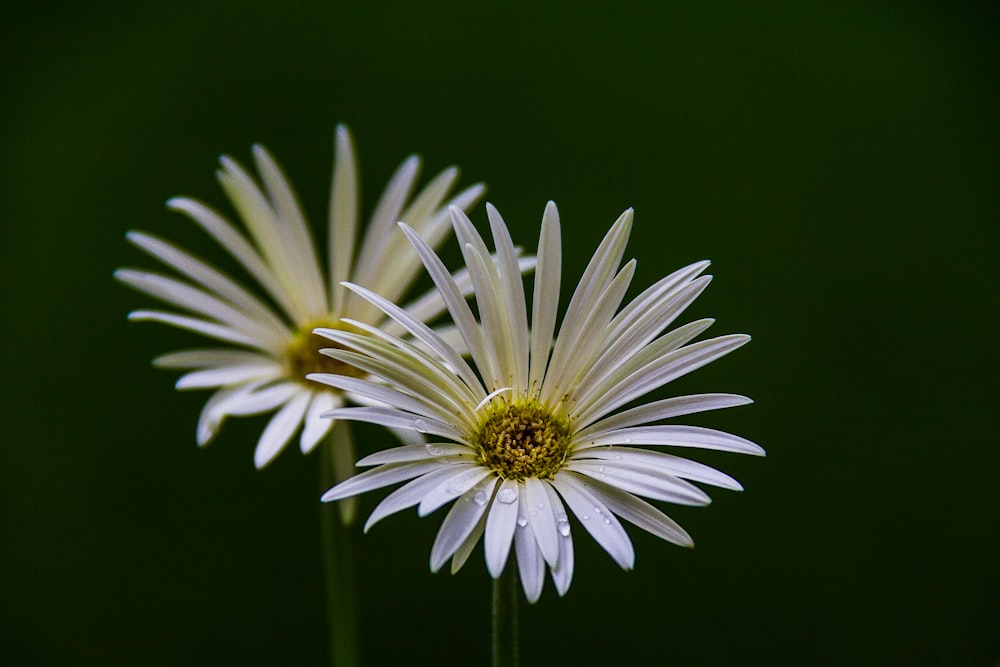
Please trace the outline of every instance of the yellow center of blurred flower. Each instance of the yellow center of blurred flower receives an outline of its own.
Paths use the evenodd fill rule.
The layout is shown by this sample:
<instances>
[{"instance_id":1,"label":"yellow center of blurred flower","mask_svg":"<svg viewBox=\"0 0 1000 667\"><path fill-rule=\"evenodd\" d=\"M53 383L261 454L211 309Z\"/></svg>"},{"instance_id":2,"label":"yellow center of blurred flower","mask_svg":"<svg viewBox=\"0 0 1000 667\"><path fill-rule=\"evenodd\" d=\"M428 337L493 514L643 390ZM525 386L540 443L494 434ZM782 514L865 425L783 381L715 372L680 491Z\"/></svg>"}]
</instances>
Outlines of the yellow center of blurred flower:
<instances>
[{"instance_id":1,"label":"yellow center of blurred flower","mask_svg":"<svg viewBox=\"0 0 1000 667\"><path fill-rule=\"evenodd\" d=\"M333 324L322 322L302 328L286 348L286 363L290 377L316 390L319 385L306 380L305 375L312 373L328 373L362 378L364 372L348 364L321 353L320 349L336 349L343 350L347 348L327 338L313 333L313 329L321 327L343 330L349 330L342 324Z\"/></svg>"},{"instance_id":2,"label":"yellow center of blurred flower","mask_svg":"<svg viewBox=\"0 0 1000 667\"><path fill-rule=\"evenodd\" d=\"M560 468L566 456L569 443L569 426L565 421L553 415L535 400L508 402L501 401L488 410L475 438L483 463L506 479L519 480L530 477L549 478Z\"/></svg>"}]
</instances>

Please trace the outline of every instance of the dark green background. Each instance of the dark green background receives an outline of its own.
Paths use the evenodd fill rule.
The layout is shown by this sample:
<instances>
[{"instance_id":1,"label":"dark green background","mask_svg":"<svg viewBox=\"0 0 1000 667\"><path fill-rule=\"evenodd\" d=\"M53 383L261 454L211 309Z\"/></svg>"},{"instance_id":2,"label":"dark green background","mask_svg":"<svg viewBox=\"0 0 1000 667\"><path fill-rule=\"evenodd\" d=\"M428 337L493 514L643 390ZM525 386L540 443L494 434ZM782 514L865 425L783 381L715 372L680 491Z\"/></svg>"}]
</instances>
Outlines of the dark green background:
<instances>
[{"instance_id":1,"label":"dark green background","mask_svg":"<svg viewBox=\"0 0 1000 667\"><path fill-rule=\"evenodd\" d=\"M567 282L575 280L604 231L625 206L637 209L630 254L640 260L635 285L641 288L682 264L710 257L716 282L687 317L715 316L717 333L749 332L754 343L668 391L732 391L754 396L756 405L706 417L705 422L752 438L768 448L768 459L701 455L745 482L745 494L717 491L713 507L672 511L699 543L689 552L633 530L638 568L624 574L579 531L577 576L566 599L547 592L522 618L524 664L820 664L993 665L1000 657L997 399L998 129L997 14L954 3L908 5L769 3L751 9L735 3L471 6L464 3L348 6L230 1L222 3L38 3L0 20L0 240L4 436L0 451L0 658L2 664L215 665L323 664L326 644L317 526L318 463L291 450L263 473L253 471L251 449L264 419L232 420L216 443L199 452L193 439L203 393L175 393L172 376L149 367L151 357L196 340L164 326L126 324L127 311L153 302L113 282L114 267L153 264L123 241L128 228L149 230L217 259L221 252L162 202L181 193L225 205L212 173L221 152L247 160L252 142L265 142L284 164L314 222L325 218L334 123L348 122L359 144L367 208L396 164L413 150L425 155L428 171L460 163L467 182L485 179L517 242L533 247L544 201L556 199L565 225ZM409 512L384 522L362 541L363 641L368 664L484 664L488 657L489 581L479 552L458 576L429 574L426 562L440 515L420 521ZM360 429L364 451L389 443L378 429Z\"/></svg>"}]
</instances>

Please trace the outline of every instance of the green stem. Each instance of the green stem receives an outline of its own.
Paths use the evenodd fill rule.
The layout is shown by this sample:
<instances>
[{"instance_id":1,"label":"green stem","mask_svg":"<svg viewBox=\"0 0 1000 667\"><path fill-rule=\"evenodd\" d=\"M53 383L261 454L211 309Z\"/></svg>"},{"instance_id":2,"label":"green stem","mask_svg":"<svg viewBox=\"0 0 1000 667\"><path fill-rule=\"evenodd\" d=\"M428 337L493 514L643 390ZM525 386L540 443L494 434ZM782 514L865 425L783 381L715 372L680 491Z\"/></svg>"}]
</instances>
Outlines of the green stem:
<instances>
[{"instance_id":1,"label":"green stem","mask_svg":"<svg viewBox=\"0 0 1000 667\"><path fill-rule=\"evenodd\" d=\"M493 581L492 634L493 667L516 667L519 663L518 636L518 619L519 583L516 568L513 563L508 563L501 577Z\"/></svg>"},{"instance_id":2,"label":"green stem","mask_svg":"<svg viewBox=\"0 0 1000 667\"><path fill-rule=\"evenodd\" d=\"M353 502L347 507L342 507L342 501L330 504L322 503L320 509L321 535L325 576L331 664L335 667L356 667L360 663L357 635L354 551L355 532L350 525L353 514ZM337 422L327 440L320 445L321 492L324 492L349 474L343 468L343 460L353 460L353 445L347 425Z\"/></svg>"}]
</instances>

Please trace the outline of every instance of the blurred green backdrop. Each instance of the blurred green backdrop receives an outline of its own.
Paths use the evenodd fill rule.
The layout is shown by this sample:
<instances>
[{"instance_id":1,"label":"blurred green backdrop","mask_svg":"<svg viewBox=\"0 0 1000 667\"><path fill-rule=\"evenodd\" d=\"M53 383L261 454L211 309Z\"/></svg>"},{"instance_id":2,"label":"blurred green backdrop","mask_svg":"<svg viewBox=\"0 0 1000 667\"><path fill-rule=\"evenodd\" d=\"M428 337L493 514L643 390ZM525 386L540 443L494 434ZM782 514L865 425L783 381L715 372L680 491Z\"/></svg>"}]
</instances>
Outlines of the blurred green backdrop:
<instances>
[{"instance_id":1,"label":"blurred green backdrop","mask_svg":"<svg viewBox=\"0 0 1000 667\"><path fill-rule=\"evenodd\" d=\"M1000 556L995 384L1000 153L996 12L962 4L767 3L510 4L179 3L34 3L4 17L0 37L0 301L5 433L0 451L0 664L322 665L326 648L317 523L318 462L291 451L258 474L251 453L263 419L231 420L212 447L196 449L193 428L205 394L174 392L172 375L150 368L151 357L195 340L166 327L125 323L127 310L152 303L111 280L114 267L153 264L123 241L128 228L149 230L215 259L222 253L162 202L179 193L226 206L212 173L221 152L247 161L252 142L264 142L281 160L313 222L325 220L334 123L348 122L358 142L368 208L396 164L411 151L424 154L427 174L456 162L466 183L484 179L518 242L533 247L545 200L558 201L567 238L566 282L575 281L604 231L627 205L637 209L629 255L637 257L640 289L682 264L710 257L717 280L686 317L715 316L717 333L749 332L754 343L668 390L745 392L758 404L708 417L709 423L761 442L769 457L698 456L743 480L746 493L715 492L712 508L671 510L699 543L687 552L636 531L637 571L623 574L589 539L578 539L578 573L566 599L547 592L521 619L525 664L885 664L992 665L1000 658ZM369 664L484 664L488 657L489 582L479 553L458 576L429 574L426 560L441 515L420 521L409 511L380 525L361 542L363 649ZM363 452L389 444L379 429L360 429Z\"/></svg>"}]
</instances>

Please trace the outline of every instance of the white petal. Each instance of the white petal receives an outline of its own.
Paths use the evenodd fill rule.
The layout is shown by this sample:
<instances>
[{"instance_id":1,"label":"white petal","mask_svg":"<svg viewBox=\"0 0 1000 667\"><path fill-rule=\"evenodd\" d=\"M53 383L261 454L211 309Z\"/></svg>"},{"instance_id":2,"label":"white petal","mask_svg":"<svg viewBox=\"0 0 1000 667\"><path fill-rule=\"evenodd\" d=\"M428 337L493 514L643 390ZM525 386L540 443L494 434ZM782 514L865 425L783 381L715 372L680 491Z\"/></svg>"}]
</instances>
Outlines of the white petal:
<instances>
[{"instance_id":1,"label":"white petal","mask_svg":"<svg viewBox=\"0 0 1000 667\"><path fill-rule=\"evenodd\" d=\"M662 501L685 505L700 506L708 505L711 501L708 495L695 486L658 468L633 466L616 462L595 462L571 461L563 468L604 482L634 494Z\"/></svg>"},{"instance_id":2,"label":"white petal","mask_svg":"<svg viewBox=\"0 0 1000 667\"><path fill-rule=\"evenodd\" d=\"M540 550L550 567L554 567L558 564L559 544L559 536L555 517L549 497L546 491L546 483L534 478L526 478L524 482L525 490L525 508L521 509L526 513Z\"/></svg>"},{"instance_id":3,"label":"white petal","mask_svg":"<svg viewBox=\"0 0 1000 667\"><path fill-rule=\"evenodd\" d=\"M515 531L514 538L517 563L523 590L529 603L534 604L540 597L544 585L545 563L536 542L534 534L523 515L518 520L518 526ZM526 524L521 525L522 521Z\"/></svg>"},{"instance_id":4,"label":"white petal","mask_svg":"<svg viewBox=\"0 0 1000 667\"><path fill-rule=\"evenodd\" d=\"M488 506L488 502L498 481L498 477L492 476L483 480L457 500L447 514L438 532L431 550L430 567L433 572L437 572L474 532Z\"/></svg>"},{"instance_id":5,"label":"white petal","mask_svg":"<svg viewBox=\"0 0 1000 667\"><path fill-rule=\"evenodd\" d=\"M598 543L624 570L633 569L635 554L631 541L620 524L607 507L595 497L570 473L561 471L554 476L552 483L584 527Z\"/></svg>"},{"instance_id":6,"label":"white petal","mask_svg":"<svg viewBox=\"0 0 1000 667\"><path fill-rule=\"evenodd\" d=\"M303 429L300 439L300 449L303 454L309 454L326 435L334 425L334 421L323 417L321 415L341 405L342 401L331 392L321 390L313 392L313 398L305 415Z\"/></svg>"},{"instance_id":7,"label":"white petal","mask_svg":"<svg viewBox=\"0 0 1000 667\"><path fill-rule=\"evenodd\" d=\"M549 482L544 482L544 488L557 523L557 527L559 534L559 552L557 565L551 567L551 574L555 588L560 596L564 596L569 589L574 571L574 549L570 523L562 503L556 491Z\"/></svg>"},{"instance_id":8,"label":"white petal","mask_svg":"<svg viewBox=\"0 0 1000 667\"><path fill-rule=\"evenodd\" d=\"M281 377L284 373L284 369L272 361L272 363L216 367L187 373L176 381L175 388L179 390L210 388L240 384L255 380L272 380Z\"/></svg>"},{"instance_id":9,"label":"white petal","mask_svg":"<svg viewBox=\"0 0 1000 667\"><path fill-rule=\"evenodd\" d=\"M504 310L507 318L507 328L512 338L515 379L513 384L523 391L527 390L528 374L529 333L523 283L518 265L516 252L507 227L500 214L491 204L486 204L487 212L498 257L495 263L498 270Z\"/></svg>"},{"instance_id":10,"label":"white petal","mask_svg":"<svg viewBox=\"0 0 1000 667\"><path fill-rule=\"evenodd\" d=\"M529 386L533 389L539 389L546 370L558 308L561 273L561 244L559 214L554 202L549 201L546 206L542 221L537 254L538 260L534 281L534 294L532 306L532 319Z\"/></svg>"},{"instance_id":11,"label":"white petal","mask_svg":"<svg viewBox=\"0 0 1000 667\"><path fill-rule=\"evenodd\" d=\"M205 348L184 350L161 355L153 360L153 365L159 368L178 369L195 369L220 366L231 366L261 363L274 362L274 358L269 355L264 355L257 352L228 348Z\"/></svg>"},{"instance_id":12,"label":"white petal","mask_svg":"<svg viewBox=\"0 0 1000 667\"><path fill-rule=\"evenodd\" d=\"M288 401L294 396L304 391L298 383L287 382L256 390L258 385L250 385L254 390L235 394L225 402L220 404L218 409L230 415L243 416L267 412Z\"/></svg>"},{"instance_id":13,"label":"white petal","mask_svg":"<svg viewBox=\"0 0 1000 667\"><path fill-rule=\"evenodd\" d=\"M186 198L173 198L166 203L169 209L184 213L210 235L254 277L274 300L281 306L290 319L298 322L303 314L298 312L272 270L241 234L230 223L202 203Z\"/></svg>"},{"instance_id":14,"label":"white petal","mask_svg":"<svg viewBox=\"0 0 1000 667\"><path fill-rule=\"evenodd\" d=\"M198 446L204 446L210 443L217 434L226 416L225 412L219 412L218 408L236 393L244 391L245 387L226 387L215 392L204 405L199 417L196 433L196 439Z\"/></svg>"},{"instance_id":15,"label":"white petal","mask_svg":"<svg viewBox=\"0 0 1000 667\"><path fill-rule=\"evenodd\" d=\"M475 450L465 445L450 443L422 443L414 445L408 445L379 451L365 457L357 462L357 466L368 466L394 463L418 461L449 456L458 456L475 457Z\"/></svg>"},{"instance_id":16,"label":"white petal","mask_svg":"<svg viewBox=\"0 0 1000 667\"><path fill-rule=\"evenodd\" d=\"M378 504L369 517L364 527L365 533L383 518L417 504L431 491L442 483L467 470L470 466L461 464L443 466L409 482L387 496Z\"/></svg>"},{"instance_id":17,"label":"white petal","mask_svg":"<svg viewBox=\"0 0 1000 667\"><path fill-rule=\"evenodd\" d=\"M301 425L302 419L311 400L311 392L302 390L273 416L259 439L254 455L254 462L258 469L264 468L280 453Z\"/></svg>"},{"instance_id":18,"label":"white petal","mask_svg":"<svg viewBox=\"0 0 1000 667\"><path fill-rule=\"evenodd\" d=\"M451 573L454 574L458 572L466 562L485 531L485 527L489 512L487 510L455 551L450 568ZM490 481L496 483L500 481L494 478ZM494 484L489 487L491 491L496 486Z\"/></svg>"},{"instance_id":19,"label":"white petal","mask_svg":"<svg viewBox=\"0 0 1000 667\"><path fill-rule=\"evenodd\" d=\"M351 262L354 250L357 225L358 196L358 187L356 155L350 133L344 125L338 125L337 130L335 153L335 165L332 178L329 214L328 247L330 278L329 287L332 298L332 312L338 313L342 312L344 292L339 285L351 275Z\"/></svg>"},{"instance_id":20,"label":"white petal","mask_svg":"<svg viewBox=\"0 0 1000 667\"><path fill-rule=\"evenodd\" d=\"M652 505L621 490L593 479L585 479L581 478L581 482L613 512L624 519L660 538L680 546L693 547L694 543L689 534L678 524Z\"/></svg>"},{"instance_id":21,"label":"white petal","mask_svg":"<svg viewBox=\"0 0 1000 667\"><path fill-rule=\"evenodd\" d=\"M452 462L436 460L384 465L357 475L338 484L325 492L321 498L322 502L331 502L414 478L437 469Z\"/></svg>"},{"instance_id":22,"label":"white petal","mask_svg":"<svg viewBox=\"0 0 1000 667\"><path fill-rule=\"evenodd\" d=\"M454 475L438 484L434 489L427 493L421 501L418 510L418 515L422 517L426 516L452 500L464 494L477 485L485 478L493 474L490 470L472 462L469 467L456 471Z\"/></svg>"},{"instance_id":23,"label":"white petal","mask_svg":"<svg viewBox=\"0 0 1000 667\"><path fill-rule=\"evenodd\" d=\"M740 491L744 489L739 482L728 475L708 466L680 457L660 452L627 447L601 446L581 450L574 453L571 460L588 460L617 461L666 470L675 476L732 490Z\"/></svg>"},{"instance_id":24,"label":"white petal","mask_svg":"<svg viewBox=\"0 0 1000 667\"><path fill-rule=\"evenodd\" d=\"M429 418L435 418L442 421L453 418L454 412L441 405L441 401L434 402L433 398L437 393L432 391L430 397L414 396L372 381L341 375L322 373L310 373L305 377L309 380L365 397L371 400L404 410ZM330 356L349 362L355 360L340 351L330 350ZM433 389L429 382L424 388ZM356 353L353 358L361 358ZM393 378L384 378L389 381Z\"/></svg>"},{"instance_id":25,"label":"white petal","mask_svg":"<svg viewBox=\"0 0 1000 667\"><path fill-rule=\"evenodd\" d=\"M131 321L154 321L195 332L211 338L268 352L273 352L272 348L267 341L262 341L259 337L225 326L206 321L201 319L162 311L146 310L138 310L130 312L127 318Z\"/></svg>"},{"instance_id":26,"label":"white petal","mask_svg":"<svg viewBox=\"0 0 1000 667\"><path fill-rule=\"evenodd\" d=\"M359 408L341 408L329 411L323 415L329 418L373 423L392 428L401 428L453 439L457 441L464 441L465 437L453 427L430 417L415 414L391 408L375 407L361 407Z\"/></svg>"},{"instance_id":27,"label":"white petal","mask_svg":"<svg viewBox=\"0 0 1000 667\"><path fill-rule=\"evenodd\" d=\"M503 480L490 506L486 522L485 543L485 557L488 571L494 579L500 578L506 564L510 549L514 531L517 526L518 507L519 503L517 484L511 480Z\"/></svg>"},{"instance_id":28,"label":"white petal","mask_svg":"<svg viewBox=\"0 0 1000 667\"><path fill-rule=\"evenodd\" d=\"M616 414L597 422L578 432L576 437L583 440L598 433L695 413L744 405L753 403L752 399L739 395L715 393L675 397L649 403Z\"/></svg>"},{"instance_id":29,"label":"white petal","mask_svg":"<svg viewBox=\"0 0 1000 667\"><path fill-rule=\"evenodd\" d=\"M577 445L578 450L595 446L619 444L654 445L689 447L764 456L765 452L760 446L744 438L713 429L692 426L672 425L638 427L619 429L592 436L584 443Z\"/></svg>"}]
</instances>

